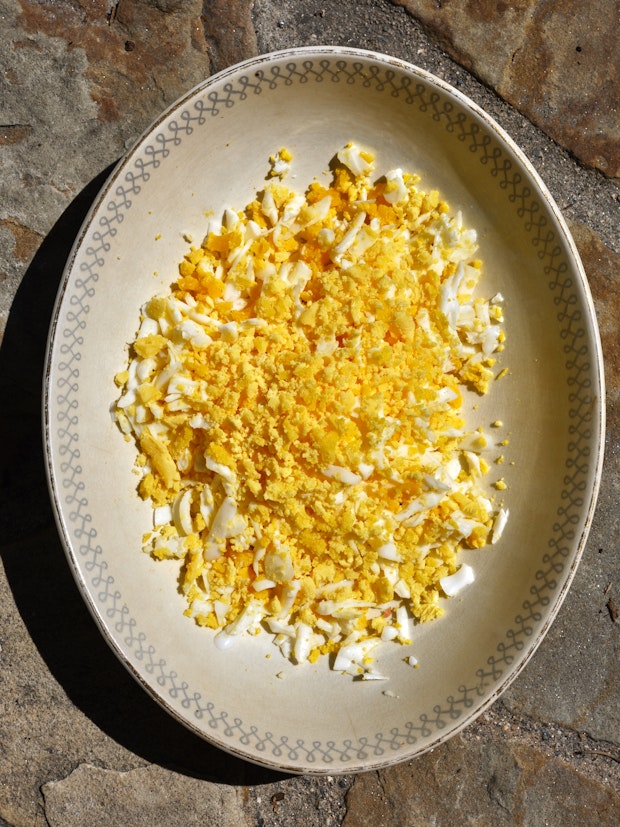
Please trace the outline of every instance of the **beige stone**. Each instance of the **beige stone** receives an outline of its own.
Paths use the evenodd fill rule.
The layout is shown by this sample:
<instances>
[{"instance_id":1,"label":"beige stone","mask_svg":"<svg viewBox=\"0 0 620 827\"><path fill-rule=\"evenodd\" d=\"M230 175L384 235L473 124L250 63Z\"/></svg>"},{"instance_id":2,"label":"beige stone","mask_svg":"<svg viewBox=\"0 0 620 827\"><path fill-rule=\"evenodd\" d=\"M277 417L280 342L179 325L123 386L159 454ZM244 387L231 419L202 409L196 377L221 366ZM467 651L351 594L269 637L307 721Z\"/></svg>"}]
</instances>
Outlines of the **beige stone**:
<instances>
[{"instance_id":1,"label":"beige stone","mask_svg":"<svg viewBox=\"0 0 620 827\"><path fill-rule=\"evenodd\" d=\"M358 776L347 797L347 814L342 827L392 827L397 824L412 827L460 827L464 825L492 825L496 827L536 827L544 825L615 827L620 819L620 796L607 787L582 775L562 761L548 756L541 751L513 740L499 741L490 750L486 744L468 742L458 736L447 743L415 761L377 772Z\"/></svg>"},{"instance_id":2,"label":"beige stone","mask_svg":"<svg viewBox=\"0 0 620 827\"><path fill-rule=\"evenodd\" d=\"M620 176L620 33L616 0L587 3L577 0L522 0L516 2L496 2L473 0L393 0L419 19L450 54L582 161L613 177Z\"/></svg>"},{"instance_id":3,"label":"beige stone","mask_svg":"<svg viewBox=\"0 0 620 827\"><path fill-rule=\"evenodd\" d=\"M620 604L617 546L620 492L618 437L618 258L607 248L617 243L618 206L612 182L573 163L524 118L485 89L423 36L415 16L444 48L564 146L612 174L617 151L617 12L613 0L482 2L447 0L406 0L407 8L378 0L237 0L229 3L173 0L0 0L0 330L8 316L10 333L0 346L3 432L0 484L0 823L18 827L77 827L96 824L149 825L201 824L330 827L342 824L349 778L283 778L232 759L191 735L149 700L108 650L74 586L49 509L40 449L40 388L44 345L55 290L72 242L106 172L159 112L214 70L247 57L254 47L251 15L263 49L326 42L372 48L408 59L452 82L495 114L533 160L561 205L581 225L572 227L592 288L602 334L610 406L606 470L591 539L565 605L540 649L504 698L512 733L484 723L417 762L358 777L349 799L345 827L396 827L525 824L563 827L618 824L619 763L601 753L618 756L618 636L605 605L610 595ZM588 745L598 752L581 757L566 749L556 758L552 739L545 752L532 743L531 721L539 728L558 721L568 742L577 739L574 726L601 740ZM592 230L606 226L606 247ZM474 739L487 726L484 744ZM611 77L616 90L604 91Z\"/></svg>"},{"instance_id":4,"label":"beige stone","mask_svg":"<svg viewBox=\"0 0 620 827\"><path fill-rule=\"evenodd\" d=\"M240 792L235 788L220 784L214 784L175 774L157 765L121 772L104 769L82 763L65 779L45 784L43 789L45 816L50 827L157 827L247 827L240 805Z\"/></svg>"}]
</instances>

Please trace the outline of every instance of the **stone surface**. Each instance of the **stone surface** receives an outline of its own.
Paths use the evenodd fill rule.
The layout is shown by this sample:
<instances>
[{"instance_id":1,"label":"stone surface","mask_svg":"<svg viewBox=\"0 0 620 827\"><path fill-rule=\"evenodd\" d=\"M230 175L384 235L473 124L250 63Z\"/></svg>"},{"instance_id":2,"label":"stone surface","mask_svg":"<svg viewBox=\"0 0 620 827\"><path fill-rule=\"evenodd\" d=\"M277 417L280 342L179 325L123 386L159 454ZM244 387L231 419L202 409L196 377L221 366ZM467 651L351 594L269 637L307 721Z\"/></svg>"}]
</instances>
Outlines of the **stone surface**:
<instances>
[{"instance_id":1,"label":"stone surface","mask_svg":"<svg viewBox=\"0 0 620 827\"><path fill-rule=\"evenodd\" d=\"M222 70L242 60L257 54L257 47L256 36L250 13L251 3L240 0L233 2L229 0L214 0L203 4L201 19L210 59L211 68L213 72Z\"/></svg>"},{"instance_id":2,"label":"stone surface","mask_svg":"<svg viewBox=\"0 0 620 827\"><path fill-rule=\"evenodd\" d=\"M154 765L125 772L112 771L81 763L66 779L49 782L42 787L45 817L50 827L127 827L150 827L154 824L164 824L168 827L248 827L241 806L242 791L222 784L205 784L196 779L174 773ZM115 807L110 809L110 801L115 801Z\"/></svg>"},{"instance_id":3,"label":"stone surface","mask_svg":"<svg viewBox=\"0 0 620 827\"><path fill-rule=\"evenodd\" d=\"M415 761L377 772L359 775L347 796L347 813L342 827L389 827L396 824L417 826L430 825L441 827L479 824L497 827L541 827L545 825L596 827L615 827L620 819L620 796L608 787L581 774L565 762L548 755L545 751L510 740L496 742L490 751L484 743L468 742L459 735L445 745Z\"/></svg>"},{"instance_id":4,"label":"stone surface","mask_svg":"<svg viewBox=\"0 0 620 827\"><path fill-rule=\"evenodd\" d=\"M307 777L296 777L260 785L252 785L248 787L245 809L248 824L263 827L278 827L301 824L305 827L335 827L342 824L346 811L345 797L354 780L354 776L345 776L339 777L328 776L319 778Z\"/></svg>"},{"instance_id":5,"label":"stone surface","mask_svg":"<svg viewBox=\"0 0 620 827\"><path fill-rule=\"evenodd\" d=\"M63 0L50 4L4 0L0 5L0 22L6 35L0 39L2 122L0 137L0 239L13 252L0 262L0 277L14 294L24 267L55 220L92 178L119 158L163 108L210 74L210 61L200 2L136 2L110 3L104 0L80 3ZM8 307L4 298L0 304L0 331L5 325Z\"/></svg>"},{"instance_id":6,"label":"stone surface","mask_svg":"<svg viewBox=\"0 0 620 827\"><path fill-rule=\"evenodd\" d=\"M594 0L576 16L569 0L510 3L433 2L358 0L343 13L342 0L211 0L59 0L44 4L30 0L0 0L0 332L0 441L0 826L27 827L133 824L309 825L406 825L617 824L620 746L618 651L620 624L612 621L609 599L620 605L618 554L620 482L618 279L620 204L612 173L618 145L617 122L603 83L615 70L617 28L610 26L610 0ZM600 324L608 386L607 450L601 492L589 540L569 595L540 648L503 698L458 737L415 762L356 777L282 777L222 754L178 725L146 696L105 645L73 582L56 531L48 499L40 437L41 386L47 331L62 270L83 218L114 163L164 107L208 75L259 51L332 42L387 52L420 65L460 89L488 111L525 151L566 215L584 263ZM587 104L575 116L575 97Z\"/></svg>"},{"instance_id":7,"label":"stone surface","mask_svg":"<svg viewBox=\"0 0 620 827\"><path fill-rule=\"evenodd\" d=\"M612 177L620 176L620 22L616 0L585 4L579 0L520 0L516 2L480 2L476 0L393 0L404 6L426 26L450 54L516 107L553 138L583 161Z\"/></svg>"},{"instance_id":8,"label":"stone surface","mask_svg":"<svg viewBox=\"0 0 620 827\"><path fill-rule=\"evenodd\" d=\"M610 598L620 604L620 561L617 551L617 539L620 534L620 453L618 449L620 440L619 399L620 364L618 360L620 325L617 310L620 305L619 271L620 259L611 251L584 225L572 225L572 230L591 288L599 322L607 381L607 426L606 457L598 502L587 546L572 586L557 618L532 661L503 698L511 708L579 729L584 729L597 738L620 742L620 707L618 700L620 681L620 625L612 620L608 607Z\"/></svg>"},{"instance_id":9,"label":"stone surface","mask_svg":"<svg viewBox=\"0 0 620 827\"><path fill-rule=\"evenodd\" d=\"M391 0L357 0L351 14L343 14L342 0L305 0L301 5L295 0L254 0L252 13L260 52L321 43L351 46L388 53L429 71L467 95L497 121L529 157L568 220L586 225L596 232L609 248L620 253L618 186L617 181L606 178L592 168L586 168L514 108L506 105L494 90L481 84L459 64L448 59L444 50L437 45L438 38L425 30L419 19ZM609 113L607 106L594 97L592 117L599 130ZM560 75L554 80L562 89L569 76ZM572 114L566 113L564 128L572 129ZM551 95L544 78L537 77L535 81ZM490 37L483 50L493 53L493 45ZM484 3L477 6L492 9L494 4ZM468 23L469 17L461 15L463 26ZM449 19L458 17L456 9ZM435 3L429 0L428 7Z\"/></svg>"},{"instance_id":10,"label":"stone surface","mask_svg":"<svg viewBox=\"0 0 620 827\"><path fill-rule=\"evenodd\" d=\"M93 663L80 647L73 644L71 633L55 651L41 642L47 628L51 632L50 640L67 632L66 622L75 628L94 631L87 615L82 615L77 601L67 600L63 587L74 588L69 579L56 578L53 571L54 549L60 550L52 534L48 532L2 550L3 564L0 580L0 741L0 817L11 825L44 825L39 786L49 779L69 773L78 761L94 760L112 764L118 768L127 769L141 762L114 739L107 737L99 726L80 710L74 691L87 692ZM25 573L23 594L15 583L15 564L38 569L41 575L54 585L55 597L42 594L42 581ZM73 683L66 680L66 669L73 656L78 656L70 668L76 671ZM94 652L101 651L96 644Z\"/></svg>"},{"instance_id":11,"label":"stone surface","mask_svg":"<svg viewBox=\"0 0 620 827\"><path fill-rule=\"evenodd\" d=\"M183 91L209 74L208 51L202 19L203 3L174 0L145 0L141 2L124 2L60 0L52 4L42 4L21 0L17 23L23 33L22 39L13 42L15 50L48 49L42 43L41 38L55 38L61 54L65 51L76 54L76 60L83 61L80 74L70 64L67 74L84 84L82 88L93 102L89 113L102 123L119 122L130 136L148 124L155 106L161 109L178 97ZM48 75L39 77L41 95L45 94ZM218 8L213 15L214 19L223 13ZM57 68L68 62L62 56ZM66 122L71 125L72 119L68 115Z\"/></svg>"},{"instance_id":12,"label":"stone surface","mask_svg":"<svg viewBox=\"0 0 620 827\"><path fill-rule=\"evenodd\" d=\"M574 223L571 227L571 232L578 248L588 279L593 296L600 332L606 372L608 422L617 435L620 430L620 410L618 406L620 399L620 320L616 309L620 306L620 283L618 277L620 270L620 257L602 243L598 237L586 226Z\"/></svg>"}]
</instances>

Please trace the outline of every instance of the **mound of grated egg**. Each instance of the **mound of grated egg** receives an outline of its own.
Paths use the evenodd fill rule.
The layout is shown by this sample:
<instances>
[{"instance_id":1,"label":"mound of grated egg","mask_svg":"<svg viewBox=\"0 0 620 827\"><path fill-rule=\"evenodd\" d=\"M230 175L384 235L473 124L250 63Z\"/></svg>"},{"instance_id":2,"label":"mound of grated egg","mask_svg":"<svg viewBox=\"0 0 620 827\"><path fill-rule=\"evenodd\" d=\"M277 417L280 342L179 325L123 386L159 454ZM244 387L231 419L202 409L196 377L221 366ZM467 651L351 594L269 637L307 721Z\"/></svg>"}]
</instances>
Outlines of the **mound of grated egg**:
<instances>
[{"instance_id":1,"label":"mound of grated egg","mask_svg":"<svg viewBox=\"0 0 620 827\"><path fill-rule=\"evenodd\" d=\"M466 389L484 395L498 376L496 357L504 343L502 295L487 300L475 294L481 273L475 232L432 191L418 189L419 178L396 169L374 178L374 154L350 142L332 159L330 185L315 180L302 196L283 184L293 158L285 148L274 155L264 189L242 210L226 209L220 218L210 218L203 243L188 250L169 293L151 298L142 308L139 329L126 368L114 378L122 393L114 406L118 426L138 447L139 494L153 504L153 528L143 539L143 549L158 559L175 558L181 562L180 586L187 601L186 615L216 631L215 644L223 650L243 636L268 631L284 656L295 663L314 662L326 654L333 670L365 679L381 679L373 649L382 642L411 643L414 624L440 617L443 600L473 581L473 567L460 561L461 551L498 541L509 511L494 504L483 483L491 439L482 429L468 430L463 412Z\"/></svg>"}]
</instances>

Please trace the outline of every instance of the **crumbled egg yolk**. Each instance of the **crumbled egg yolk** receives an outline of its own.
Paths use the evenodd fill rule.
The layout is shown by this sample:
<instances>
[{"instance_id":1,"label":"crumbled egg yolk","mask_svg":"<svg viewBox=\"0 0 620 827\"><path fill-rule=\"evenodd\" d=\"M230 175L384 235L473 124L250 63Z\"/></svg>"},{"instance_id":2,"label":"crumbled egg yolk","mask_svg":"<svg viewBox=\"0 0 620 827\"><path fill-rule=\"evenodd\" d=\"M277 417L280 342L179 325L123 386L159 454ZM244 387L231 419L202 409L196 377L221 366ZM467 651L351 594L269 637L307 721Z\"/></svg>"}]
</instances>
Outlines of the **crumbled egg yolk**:
<instances>
[{"instance_id":1,"label":"crumbled egg yolk","mask_svg":"<svg viewBox=\"0 0 620 827\"><path fill-rule=\"evenodd\" d=\"M482 455L490 442L481 430L467 431L463 413L463 388L485 393L495 376L493 366L504 341L502 295L486 300L474 294L481 274L475 235L435 192L418 189L418 178L396 169L373 181L374 155L349 143L335 157L331 186L314 181L302 197L282 184L293 158L287 149L273 155L265 189L241 211L226 209L220 221L211 218L204 242L188 251L169 295L155 296L145 304L128 366L114 378L123 391L114 408L120 429L138 444L139 493L154 506L154 529L144 537L144 549L156 557L182 560L181 585L190 618L217 631L216 644L225 649L240 635L268 629L285 656L298 664L331 654L333 669L366 679L379 678L371 652L379 641L411 642L412 621L429 621L444 613L439 601L473 579L471 567L459 567L458 551L498 541L509 512L495 508L481 486L489 467Z\"/></svg>"}]
</instances>

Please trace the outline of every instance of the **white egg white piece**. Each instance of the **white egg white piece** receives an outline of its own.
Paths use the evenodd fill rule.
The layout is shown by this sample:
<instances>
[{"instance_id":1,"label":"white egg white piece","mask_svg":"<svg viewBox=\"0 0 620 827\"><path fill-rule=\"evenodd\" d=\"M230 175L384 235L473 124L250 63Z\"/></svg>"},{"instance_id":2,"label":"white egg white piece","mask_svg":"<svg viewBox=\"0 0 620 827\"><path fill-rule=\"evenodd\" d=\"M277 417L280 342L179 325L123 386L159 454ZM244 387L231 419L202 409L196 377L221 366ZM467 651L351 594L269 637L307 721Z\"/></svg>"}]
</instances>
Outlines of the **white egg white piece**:
<instances>
[{"instance_id":1,"label":"white egg white piece","mask_svg":"<svg viewBox=\"0 0 620 827\"><path fill-rule=\"evenodd\" d=\"M447 596L452 597L459 593L462 589L474 582L475 577L473 568L467 564L464 564L453 574L439 579L441 587Z\"/></svg>"},{"instance_id":2,"label":"white egg white piece","mask_svg":"<svg viewBox=\"0 0 620 827\"><path fill-rule=\"evenodd\" d=\"M379 643L410 645L417 620L432 619L441 607L424 604L417 587L453 597L475 580L473 568L465 563L450 577L431 573L450 549L499 542L510 515L484 495L482 483L497 444L483 430L468 432L457 414L466 398L463 387L493 376L494 355L503 349L503 296L497 292L489 301L478 296L477 234L432 194L417 191L414 178L396 166L373 182L374 156L352 142L336 154L349 173L338 170L329 195L318 179L306 196L286 189L280 180L271 182L240 212L229 207L209 221L203 250L191 248L180 268L180 287L144 305L131 360L115 381L122 390L115 411L120 430L142 442L141 484L157 482L152 502L170 501L153 509L153 527L143 546L156 556L176 558L191 574L180 583L190 605L189 616L218 630L214 644L224 651L242 636L268 629L283 656L310 669L320 650L334 653L332 669L359 680L386 680L371 654ZM306 540L305 513L293 522L270 506L296 496L291 484L303 463L280 466L279 394L256 366L250 342L279 379L290 381L276 357L301 340L301 350L331 378L342 368L360 365L356 387L344 383L333 424L309 419L308 442L319 459L309 461L316 511L334 516L326 533ZM387 355L414 335L426 352L413 368L401 357L378 392L380 402L368 417L368 395ZM412 250L423 239L437 306L418 307ZM245 429L255 404L274 411L264 451ZM211 394L216 373L251 399L249 410ZM311 561L301 555L340 541L346 566L331 568L336 556ZM356 305L349 290L342 301L337 289L355 279L371 298ZM271 177L281 179L291 168L283 149L271 159ZM346 449L328 450L329 429L353 435ZM369 529L333 539L341 520ZM411 535L417 564L425 560L418 575L411 575ZM322 282L316 271L332 268L335 280ZM305 413L311 417L322 408L309 402ZM265 454L268 471L252 464ZM278 346L259 349L271 335ZM388 257L391 277L381 277ZM433 365L422 369L427 350ZM410 654L404 661L414 667L418 661ZM369 365L377 365L376 373L361 372ZM143 447L150 434L152 451Z\"/></svg>"}]
</instances>

